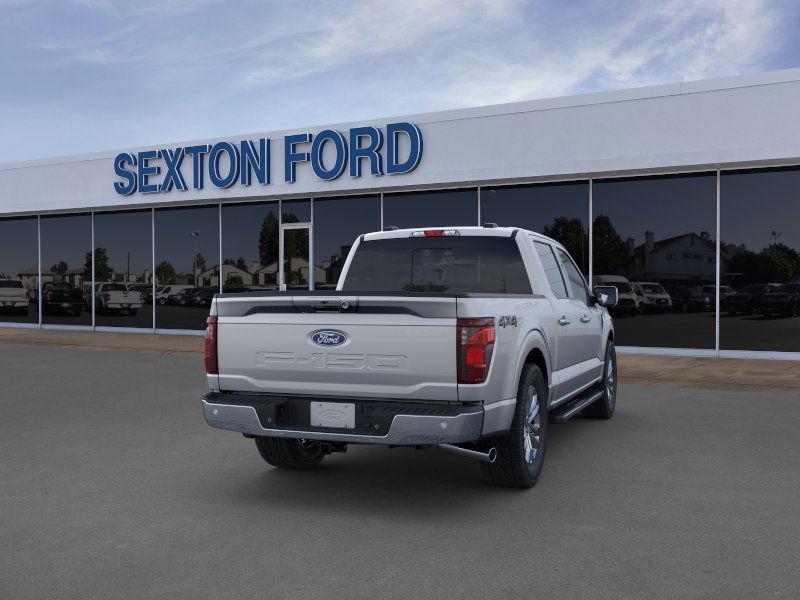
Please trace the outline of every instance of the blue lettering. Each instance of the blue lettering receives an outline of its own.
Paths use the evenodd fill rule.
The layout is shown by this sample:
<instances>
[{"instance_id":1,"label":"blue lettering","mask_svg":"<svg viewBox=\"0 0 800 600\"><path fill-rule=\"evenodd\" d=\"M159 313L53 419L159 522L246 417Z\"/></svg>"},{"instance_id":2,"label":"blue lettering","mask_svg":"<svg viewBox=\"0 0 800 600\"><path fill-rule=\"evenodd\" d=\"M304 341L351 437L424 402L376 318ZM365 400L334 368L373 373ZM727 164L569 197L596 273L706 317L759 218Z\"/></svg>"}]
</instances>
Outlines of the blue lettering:
<instances>
[{"instance_id":1,"label":"blue lettering","mask_svg":"<svg viewBox=\"0 0 800 600\"><path fill-rule=\"evenodd\" d=\"M423 151L423 144L421 131L418 126L407 122L402 122L387 125L387 168L386 170L388 174L397 174L406 173L414 170L418 165L421 159ZM399 136L402 134L407 136L410 144L409 154L407 158L403 163L399 162Z\"/></svg>"},{"instance_id":2,"label":"blue lettering","mask_svg":"<svg viewBox=\"0 0 800 600\"><path fill-rule=\"evenodd\" d=\"M209 150L209 145L205 144L192 146L184 148L185 155L191 155L193 158L193 188L197 190L202 190L204 186L204 156Z\"/></svg>"},{"instance_id":3,"label":"blue lettering","mask_svg":"<svg viewBox=\"0 0 800 600\"><path fill-rule=\"evenodd\" d=\"M384 140L382 131L375 127L360 127L350 129L350 160L349 171L350 177L361 177L361 161L365 158L369 159L370 167L370 173L375 176L384 174L382 157L380 153L383 146ZM369 138L369 144L363 148L361 145L362 138Z\"/></svg>"},{"instance_id":4,"label":"blue lettering","mask_svg":"<svg viewBox=\"0 0 800 600\"><path fill-rule=\"evenodd\" d=\"M219 142L213 146L209 154L209 176L212 182L216 187L225 188L229 187L239 178L239 153L238 148L229 142ZM228 173L224 178L220 174L220 160L223 152L229 155L229 169Z\"/></svg>"},{"instance_id":5,"label":"blue lettering","mask_svg":"<svg viewBox=\"0 0 800 600\"><path fill-rule=\"evenodd\" d=\"M184 156L184 149L179 147L174 150L164 149L160 150L159 154L166 164L166 172L161 187L161 192L168 192L172 190L173 186L182 191L187 190L186 182L180 169Z\"/></svg>"},{"instance_id":6,"label":"blue lettering","mask_svg":"<svg viewBox=\"0 0 800 600\"><path fill-rule=\"evenodd\" d=\"M315 136L312 146L311 155L311 164L314 172L321 180L332 180L338 178L343 172L347 163L347 144L343 135L337 131L331 130L324 130ZM334 146L336 158L331 169L325 169L323 162L323 153L326 142L332 142Z\"/></svg>"},{"instance_id":7,"label":"blue lettering","mask_svg":"<svg viewBox=\"0 0 800 600\"><path fill-rule=\"evenodd\" d=\"M311 134L305 133L285 136L284 141L285 182L294 183L296 180L296 163L301 162L308 162L310 158L309 152L295 152L295 144L308 143L311 141Z\"/></svg>"},{"instance_id":8,"label":"blue lettering","mask_svg":"<svg viewBox=\"0 0 800 600\"><path fill-rule=\"evenodd\" d=\"M259 152L256 151L254 143L249 140L245 140L241 141L240 157L241 157L241 177L240 181L242 185L251 185L252 176L254 172L258 182L263 185L270 184L270 140L263 138L259 140Z\"/></svg>"},{"instance_id":9,"label":"blue lettering","mask_svg":"<svg viewBox=\"0 0 800 600\"><path fill-rule=\"evenodd\" d=\"M160 174L161 170L160 166L150 166L148 161L157 159L159 155L158 151L153 150L138 152L138 169L139 189L141 193L154 193L160 191L160 184L149 184L149 177Z\"/></svg>"},{"instance_id":10,"label":"blue lettering","mask_svg":"<svg viewBox=\"0 0 800 600\"><path fill-rule=\"evenodd\" d=\"M137 160L135 156L129 153L119 153L114 160L114 166L115 174L123 179L128 183L118 182L114 182L114 188L117 193L121 195L129 195L135 192L137 188L137 182L136 173L128 170L125 167L126 163L132 166L137 166Z\"/></svg>"}]
</instances>

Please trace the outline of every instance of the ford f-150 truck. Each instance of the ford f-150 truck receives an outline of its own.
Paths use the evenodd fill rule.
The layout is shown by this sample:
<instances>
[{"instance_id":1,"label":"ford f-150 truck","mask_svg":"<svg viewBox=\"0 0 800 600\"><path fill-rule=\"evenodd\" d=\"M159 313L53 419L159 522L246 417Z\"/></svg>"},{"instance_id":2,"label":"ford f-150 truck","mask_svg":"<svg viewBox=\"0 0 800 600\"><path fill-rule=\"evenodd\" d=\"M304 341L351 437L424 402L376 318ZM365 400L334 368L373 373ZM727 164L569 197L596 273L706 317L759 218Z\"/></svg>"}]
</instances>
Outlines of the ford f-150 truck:
<instances>
[{"instance_id":1,"label":"ford f-150 truck","mask_svg":"<svg viewBox=\"0 0 800 600\"><path fill-rule=\"evenodd\" d=\"M28 314L29 296L28 291L24 286L22 281L18 279L0 279L0 312L10 312L15 311L19 313Z\"/></svg>"},{"instance_id":2,"label":"ford f-150 truck","mask_svg":"<svg viewBox=\"0 0 800 600\"><path fill-rule=\"evenodd\" d=\"M613 325L607 309L617 303L616 287L589 289L575 263L559 243L533 232L489 224L485 226L394 230L364 234L356 240L346 260L336 290L219 294L212 301L205 341L207 378L210 389L201 402L208 425L253 437L263 460L283 469L308 469L317 466L327 453L345 450L348 443L440 448L477 459L486 477L497 485L531 487L542 472L549 423L560 423L580 412L589 417L610 419L615 409L617 382Z\"/></svg>"}]
</instances>

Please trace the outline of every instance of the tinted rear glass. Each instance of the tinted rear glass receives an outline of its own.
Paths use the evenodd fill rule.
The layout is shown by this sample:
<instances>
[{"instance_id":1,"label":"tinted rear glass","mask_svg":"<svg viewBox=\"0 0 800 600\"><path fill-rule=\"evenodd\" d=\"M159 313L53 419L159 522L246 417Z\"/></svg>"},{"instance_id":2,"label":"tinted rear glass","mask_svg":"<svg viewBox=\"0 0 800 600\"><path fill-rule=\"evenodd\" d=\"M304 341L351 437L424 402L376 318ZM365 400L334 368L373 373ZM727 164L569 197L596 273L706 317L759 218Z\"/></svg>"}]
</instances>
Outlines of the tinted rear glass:
<instances>
[{"instance_id":1,"label":"tinted rear glass","mask_svg":"<svg viewBox=\"0 0 800 600\"><path fill-rule=\"evenodd\" d=\"M23 288L22 282L17 280L0 280L0 288Z\"/></svg>"},{"instance_id":2,"label":"tinted rear glass","mask_svg":"<svg viewBox=\"0 0 800 600\"><path fill-rule=\"evenodd\" d=\"M531 294L531 288L517 244L513 239L497 237L433 237L427 238L407 238L366 241L359 245L349 269L342 290L349 291L484 293L506 293Z\"/></svg>"}]
</instances>

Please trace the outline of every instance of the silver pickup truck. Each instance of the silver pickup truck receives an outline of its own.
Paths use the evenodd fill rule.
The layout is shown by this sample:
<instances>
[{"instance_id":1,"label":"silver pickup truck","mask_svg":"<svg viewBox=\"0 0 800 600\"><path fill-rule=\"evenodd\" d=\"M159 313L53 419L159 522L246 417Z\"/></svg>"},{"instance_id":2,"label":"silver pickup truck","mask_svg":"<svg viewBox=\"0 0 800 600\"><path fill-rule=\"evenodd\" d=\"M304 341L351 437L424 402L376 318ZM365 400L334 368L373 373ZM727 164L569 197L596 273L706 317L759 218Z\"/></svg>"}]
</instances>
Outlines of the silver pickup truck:
<instances>
[{"instance_id":1,"label":"silver pickup truck","mask_svg":"<svg viewBox=\"0 0 800 600\"><path fill-rule=\"evenodd\" d=\"M308 469L317 466L327 453L345 450L351 443L440 448L477 459L486 478L501 486L532 487L542 471L549 423L561 423L578 413L605 420L613 415L617 383L613 325L607 309L617 303L616 287L589 290L580 271L561 244L534 232L489 224L485 226L395 230L363 234L353 244L335 291L220 294L212 302L205 341L208 391L202 402L207 424L253 438L262 457L271 465L287 469Z\"/></svg>"}]
</instances>

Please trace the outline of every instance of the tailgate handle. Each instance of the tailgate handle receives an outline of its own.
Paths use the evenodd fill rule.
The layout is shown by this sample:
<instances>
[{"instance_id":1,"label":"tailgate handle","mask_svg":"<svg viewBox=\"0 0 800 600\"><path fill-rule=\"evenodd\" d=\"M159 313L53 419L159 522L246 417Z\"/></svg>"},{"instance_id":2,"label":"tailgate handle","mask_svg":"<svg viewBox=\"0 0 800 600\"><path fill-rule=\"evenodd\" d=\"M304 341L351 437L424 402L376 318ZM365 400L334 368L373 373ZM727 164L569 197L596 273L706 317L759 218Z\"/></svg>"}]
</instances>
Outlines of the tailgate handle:
<instances>
[{"instance_id":1,"label":"tailgate handle","mask_svg":"<svg viewBox=\"0 0 800 600\"><path fill-rule=\"evenodd\" d=\"M357 297L313 297L309 298L309 307L315 311L325 311L346 312L350 310L354 310L358 303Z\"/></svg>"}]
</instances>

